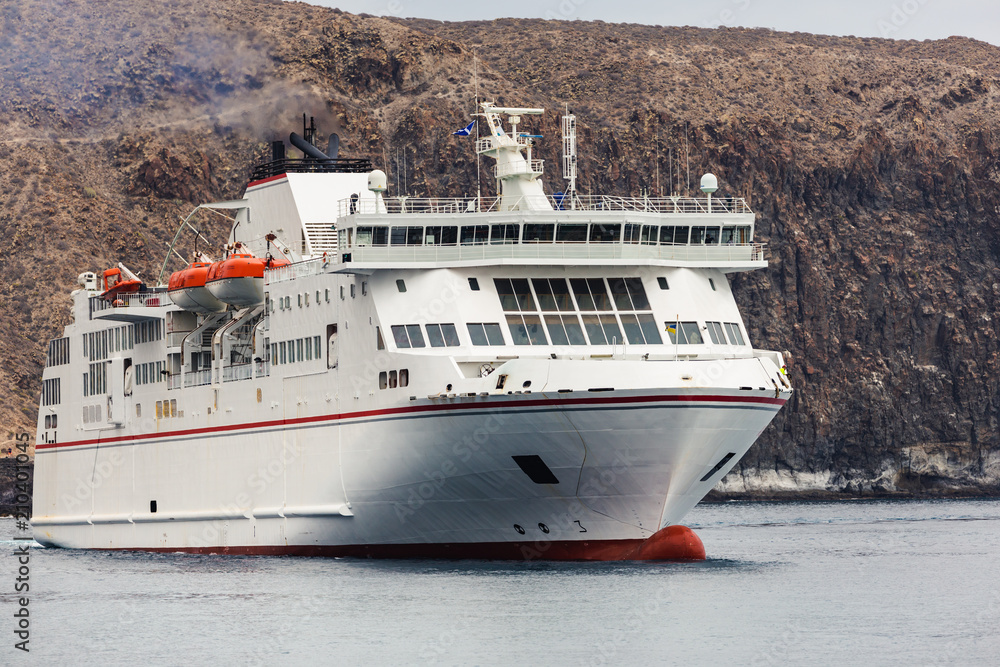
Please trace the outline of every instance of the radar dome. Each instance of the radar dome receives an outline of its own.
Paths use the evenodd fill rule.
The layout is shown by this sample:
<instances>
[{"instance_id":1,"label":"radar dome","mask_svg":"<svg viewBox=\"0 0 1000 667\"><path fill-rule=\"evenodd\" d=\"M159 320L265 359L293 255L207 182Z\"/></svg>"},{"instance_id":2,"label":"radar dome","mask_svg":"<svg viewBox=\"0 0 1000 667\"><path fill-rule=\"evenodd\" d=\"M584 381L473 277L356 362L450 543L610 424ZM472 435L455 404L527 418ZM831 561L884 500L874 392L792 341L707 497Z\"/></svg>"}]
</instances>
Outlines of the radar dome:
<instances>
[{"instance_id":1,"label":"radar dome","mask_svg":"<svg viewBox=\"0 0 1000 667\"><path fill-rule=\"evenodd\" d=\"M387 175L381 170L376 169L368 174L368 190L377 193L384 193L387 189Z\"/></svg>"},{"instance_id":2,"label":"radar dome","mask_svg":"<svg viewBox=\"0 0 1000 667\"><path fill-rule=\"evenodd\" d=\"M702 176L700 188L702 192L709 193L713 193L718 190L718 181L716 175L707 172L706 174Z\"/></svg>"}]
</instances>

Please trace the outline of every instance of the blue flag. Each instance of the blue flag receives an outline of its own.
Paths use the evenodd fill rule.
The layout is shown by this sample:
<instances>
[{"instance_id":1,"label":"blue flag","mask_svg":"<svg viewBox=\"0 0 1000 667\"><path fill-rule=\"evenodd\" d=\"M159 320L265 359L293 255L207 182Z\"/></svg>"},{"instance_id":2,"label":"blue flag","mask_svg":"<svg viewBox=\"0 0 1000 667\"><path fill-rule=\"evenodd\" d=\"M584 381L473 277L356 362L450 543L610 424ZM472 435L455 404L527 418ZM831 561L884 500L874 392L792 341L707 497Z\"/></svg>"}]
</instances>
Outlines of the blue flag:
<instances>
[{"instance_id":1,"label":"blue flag","mask_svg":"<svg viewBox=\"0 0 1000 667\"><path fill-rule=\"evenodd\" d=\"M453 135L462 136L471 136L472 130L476 123L476 120L473 120L469 125L464 128L457 131L453 132Z\"/></svg>"}]
</instances>

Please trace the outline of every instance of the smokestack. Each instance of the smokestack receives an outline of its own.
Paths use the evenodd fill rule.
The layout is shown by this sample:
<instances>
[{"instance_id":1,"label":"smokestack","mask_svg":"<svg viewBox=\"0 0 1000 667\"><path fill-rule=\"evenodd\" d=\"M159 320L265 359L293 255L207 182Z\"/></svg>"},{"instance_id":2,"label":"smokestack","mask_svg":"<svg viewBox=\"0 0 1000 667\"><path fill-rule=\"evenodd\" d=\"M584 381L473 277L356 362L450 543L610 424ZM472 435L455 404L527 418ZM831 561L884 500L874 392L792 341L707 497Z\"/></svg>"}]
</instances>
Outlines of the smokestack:
<instances>
[{"instance_id":1,"label":"smokestack","mask_svg":"<svg viewBox=\"0 0 1000 667\"><path fill-rule=\"evenodd\" d=\"M290 136L290 141L292 145L305 153L308 157L325 162L331 161L331 157L318 149L311 143L296 133L292 132Z\"/></svg>"},{"instance_id":2,"label":"smokestack","mask_svg":"<svg viewBox=\"0 0 1000 667\"><path fill-rule=\"evenodd\" d=\"M280 140L276 140L271 142L272 154L272 161L282 161L286 159L286 154L284 141Z\"/></svg>"},{"instance_id":3,"label":"smokestack","mask_svg":"<svg viewBox=\"0 0 1000 667\"><path fill-rule=\"evenodd\" d=\"M327 154L331 159L337 159L339 151L339 134L333 133L329 138Z\"/></svg>"}]
</instances>

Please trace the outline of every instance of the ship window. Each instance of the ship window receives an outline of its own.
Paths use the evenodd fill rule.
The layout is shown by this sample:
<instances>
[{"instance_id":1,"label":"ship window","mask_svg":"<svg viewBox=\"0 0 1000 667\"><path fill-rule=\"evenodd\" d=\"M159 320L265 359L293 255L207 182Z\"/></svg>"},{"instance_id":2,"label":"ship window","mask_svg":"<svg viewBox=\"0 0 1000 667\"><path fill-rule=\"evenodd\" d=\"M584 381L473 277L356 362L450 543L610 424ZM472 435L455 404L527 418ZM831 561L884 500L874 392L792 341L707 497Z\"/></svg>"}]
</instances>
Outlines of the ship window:
<instances>
[{"instance_id":1,"label":"ship window","mask_svg":"<svg viewBox=\"0 0 1000 667\"><path fill-rule=\"evenodd\" d=\"M624 227L623 243L630 244L638 244L640 241L640 232L641 226L636 224L626 224Z\"/></svg>"},{"instance_id":2,"label":"ship window","mask_svg":"<svg viewBox=\"0 0 1000 667\"><path fill-rule=\"evenodd\" d=\"M385 350L385 345L384 340L381 332L380 327L376 326L377 350Z\"/></svg>"},{"instance_id":3,"label":"ship window","mask_svg":"<svg viewBox=\"0 0 1000 667\"><path fill-rule=\"evenodd\" d=\"M690 228L685 226L686 227L676 227L674 230L673 243L678 244L687 244L689 241L689 232ZM664 241L661 233L661 243Z\"/></svg>"},{"instance_id":4,"label":"ship window","mask_svg":"<svg viewBox=\"0 0 1000 667\"><path fill-rule=\"evenodd\" d=\"M730 342L735 345L745 345L745 342L738 324L734 323L725 323L726 330L729 335Z\"/></svg>"},{"instance_id":5,"label":"ship window","mask_svg":"<svg viewBox=\"0 0 1000 667\"><path fill-rule=\"evenodd\" d=\"M303 296L300 292L297 296L298 303L298 307L301 308L303 305Z\"/></svg>"},{"instance_id":6,"label":"ship window","mask_svg":"<svg viewBox=\"0 0 1000 667\"><path fill-rule=\"evenodd\" d=\"M669 290L668 280L664 277L661 276L657 278L658 284L661 290Z\"/></svg>"},{"instance_id":7,"label":"ship window","mask_svg":"<svg viewBox=\"0 0 1000 667\"><path fill-rule=\"evenodd\" d=\"M636 315L629 313L623 313L620 317L626 338L629 344L645 344L644 338Z\"/></svg>"},{"instance_id":8,"label":"ship window","mask_svg":"<svg viewBox=\"0 0 1000 667\"><path fill-rule=\"evenodd\" d=\"M527 279L495 279L495 283L504 311L533 311L537 310Z\"/></svg>"},{"instance_id":9,"label":"ship window","mask_svg":"<svg viewBox=\"0 0 1000 667\"><path fill-rule=\"evenodd\" d=\"M730 244L734 243L734 234L735 228L731 227L722 227L721 244Z\"/></svg>"},{"instance_id":10,"label":"ship window","mask_svg":"<svg viewBox=\"0 0 1000 667\"><path fill-rule=\"evenodd\" d=\"M690 244L705 244L705 239L706 227L702 226L694 226L689 229L691 229L690 240Z\"/></svg>"},{"instance_id":11,"label":"ship window","mask_svg":"<svg viewBox=\"0 0 1000 667\"><path fill-rule=\"evenodd\" d=\"M718 345L726 344L726 339L720 322L707 322L707 324L709 335L713 344L720 344Z\"/></svg>"},{"instance_id":12,"label":"ship window","mask_svg":"<svg viewBox=\"0 0 1000 667\"><path fill-rule=\"evenodd\" d=\"M546 315L545 318L546 327L553 345L587 345L586 340L579 322L575 315L567 315L563 316L555 315Z\"/></svg>"},{"instance_id":13,"label":"ship window","mask_svg":"<svg viewBox=\"0 0 1000 667\"><path fill-rule=\"evenodd\" d=\"M387 245L388 227L358 227L356 234L357 245L362 246L368 245L381 246Z\"/></svg>"},{"instance_id":14,"label":"ship window","mask_svg":"<svg viewBox=\"0 0 1000 667\"><path fill-rule=\"evenodd\" d=\"M176 417L180 416L177 410L177 403L176 399L170 399L170 414L172 417Z\"/></svg>"},{"instance_id":15,"label":"ship window","mask_svg":"<svg viewBox=\"0 0 1000 667\"><path fill-rule=\"evenodd\" d=\"M141 404L137 403L136 404L136 417L141 417Z\"/></svg>"},{"instance_id":16,"label":"ship window","mask_svg":"<svg viewBox=\"0 0 1000 667\"><path fill-rule=\"evenodd\" d=\"M556 238L557 242L577 242L582 243L587 241L587 229L588 225L584 224L567 224L558 224Z\"/></svg>"},{"instance_id":17,"label":"ship window","mask_svg":"<svg viewBox=\"0 0 1000 667\"><path fill-rule=\"evenodd\" d=\"M491 226L491 233L490 244L514 244L518 242L519 229L519 225L513 224L496 224Z\"/></svg>"},{"instance_id":18,"label":"ship window","mask_svg":"<svg viewBox=\"0 0 1000 667\"><path fill-rule=\"evenodd\" d=\"M397 371L394 370L389 372L388 384L389 388L396 388L398 380L397 379Z\"/></svg>"},{"instance_id":19,"label":"ship window","mask_svg":"<svg viewBox=\"0 0 1000 667\"><path fill-rule=\"evenodd\" d=\"M489 225L477 225L473 226L464 226L461 228L460 241L462 245L479 245L486 244L488 239L489 229Z\"/></svg>"},{"instance_id":20,"label":"ship window","mask_svg":"<svg viewBox=\"0 0 1000 667\"><path fill-rule=\"evenodd\" d=\"M426 324L428 341L432 347L444 347L459 346L459 342L456 329L454 324Z\"/></svg>"},{"instance_id":21,"label":"ship window","mask_svg":"<svg viewBox=\"0 0 1000 667\"><path fill-rule=\"evenodd\" d=\"M640 242L646 245L656 245L658 236L658 230L656 226L647 225L643 225L641 233Z\"/></svg>"},{"instance_id":22,"label":"ship window","mask_svg":"<svg viewBox=\"0 0 1000 667\"><path fill-rule=\"evenodd\" d=\"M304 304L307 308L309 305L309 293L304 293Z\"/></svg>"},{"instance_id":23,"label":"ship window","mask_svg":"<svg viewBox=\"0 0 1000 667\"><path fill-rule=\"evenodd\" d=\"M322 337L318 335L313 337L314 355L317 360L322 360Z\"/></svg>"},{"instance_id":24,"label":"ship window","mask_svg":"<svg viewBox=\"0 0 1000 667\"><path fill-rule=\"evenodd\" d=\"M405 283L403 279L398 279L397 278L396 283L397 288L400 293L405 293L407 290Z\"/></svg>"},{"instance_id":25,"label":"ship window","mask_svg":"<svg viewBox=\"0 0 1000 667\"><path fill-rule=\"evenodd\" d=\"M388 385L387 382L387 371L383 371L379 373L379 389L386 389Z\"/></svg>"},{"instance_id":26,"label":"ship window","mask_svg":"<svg viewBox=\"0 0 1000 667\"><path fill-rule=\"evenodd\" d=\"M290 295L286 295L284 298L285 303L285 307L286 309L290 309Z\"/></svg>"},{"instance_id":27,"label":"ship window","mask_svg":"<svg viewBox=\"0 0 1000 667\"><path fill-rule=\"evenodd\" d=\"M426 245L456 245L458 237L458 230L457 226L432 226L426 228L425 238L424 241Z\"/></svg>"},{"instance_id":28,"label":"ship window","mask_svg":"<svg viewBox=\"0 0 1000 667\"><path fill-rule=\"evenodd\" d=\"M345 295L345 287L342 285L339 287L340 297L341 300L345 300L346 296Z\"/></svg>"},{"instance_id":29,"label":"ship window","mask_svg":"<svg viewBox=\"0 0 1000 667\"><path fill-rule=\"evenodd\" d=\"M603 279L584 279L571 279L570 282L579 307L581 311L612 311L611 302L606 290Z\"/></svg>"},{"instance_id":30,"label":"ship window","mask_svg":"<svg viewBox=\"0 0 1000 667\"><path fill-rule=\"evenodd\" d=\"M330 301L330 292L329 288L325 288L325 300L328 304Z\"/></svg>"},{"instance_id":31,"label":"ship window","mask_svg":"<svg viewBox=\"0 0 1000 667\"><path fill-rule=\"evenodd\" d=\"M554 240L555 232L555 224L524 224L522 243L550 243Z\"/></svg>"},{"instance_id":32,"label":"ship window","mask_svg":"<svg viewBox=\"0 0 1000 667\"><path fill-rule=\"evenodd\" d=\"M719 244L720 234L720 227L707 227L705 237L705 244L710 244L715 245Z\"/></svg>"},{"instance_id":33,"label":"ship window","mask_svg":"<svg viewBox=\"0 0 1000 667\"><path fill-rule=\"evenodd\" d=\"M547 279L532 279L532 284L537 295L540 309L543 311L556 311L557 308L554 296L553 296L551 287Z\"/></svg>"},{"instance_id":34,"label":"ship window","mask_svg":"<svg viewBox=\"0 0 1000 667\"><path fill-rule=\"evenodd\" d=\"M352 283L350 286L350 295L352 299L356 298L356 284Z\"/></svg>"},{"instance_id":35,"label":"ship window","mask_svg":"<svg viewBox=\"0 0 1000 667\"><path fill-rule=\"evenodd\" d=\"M367 295L367 291L368 287L367 285L367 281L363 281L362 284L362 295L365 296Z\"/></svg>"},{"instance_id":36,"label":"ship window","mask_svg":"<svg viewBox=\"0 0 1000 667\"><path fill-rule=\"evenodd\" d=\"M415 324L409 325L393 325L391 328L397 348L422 348L426 346L419 325Z\"/></svg>"},{"instance_id":37,"label":"ship window","mask_svg":"<svg viewBox=\"0 0 1000 667\"><path fill-rule=\"evenodd\" d=\"M280 363L283 364L287 363L286 350L286 342L279 343Z\"/></svg>"},{"instance_id":38,"label":"ship window","mask_svg":"<svg viewBox=\"0 0 1000 667\"><path fill-rule=\"evenodd\" d=\"M716 287L714 281L712 278L710 278L708 279L712 290L717 292Z\"/></svg>"},{"instance_id":39,"label":"ship window","mask_svg":"<svg viewBox=\"0 0 1000 667\"><path fill-rule=\"evenodd\" d=\"M621 224L594 224L590 226L590 243L614 243L618 242L621 232Z\"/></svg>"},{"instance_id":40,"label":"ship window","mask_svg":"<svg viewBox=\"0 0 1000 667\"><path fill-rule=\"evenodd\" d=\"M671 344L702 344L703 340L697 322L683 322L677 323L668 321L665 325Z\"/></svg>"},{"instance_id":41,"label":"ship window","mask_svg":"<svg viewBox=\"0 0 1000 667\"><path fill-rule=\"evenodd\" d=\"M306 339L304 347L305 357L305 361L311 361L313 356L312 352L313 350L312 338L308 338L310 339Z\"/></svg>"},{"instance_id":42,"label":"ship window","mask_svg":"<svg viewBox=\"0 0 1000 667\"><path fill-rule=\"evenodd\" d=\"M499 323L469 323L467 326L473 345L478 346L497 345L495 346L505 345Z\"/></svg>"},{"instance_id":43,"label":"ship window","mask_svg":"<svg viewBox=\"0 0 1000 667\"><path fill-rule=\"evenodd\" d=\"M274 342L271 346L271 359L272 363L276 364L280 363L278 355L278 344Z\"/></svg>"},{"instance_id":44,"label":"ship window","mask_svg":"<svg viewBox=\"0 0 1000 667\"><path fill-rule=\"evenodd\" d=\"M476 277L471 277L467 280L469 280L470 289L473 291L479 291L480 289L478 281Z\"/></svg>"},{"instance_id":45,"label":"ship window","mask_svg":"<svg viewBox=\"0 0 1000 667\"><path fill-rule=\"evenodd\" d=\"M321 295L319 290L316 290L315 295L315 301L318 306L321 302Z\"/></svg>"},{"instance_id":46,"label":"ship window","mask_svg":"<svg viewBox=\"0 0 1000 667\"><path fill-rule=\"evenodd\" d=\"M515 345L545 345L547 342L542 327L540 318L536 315L523 315L511 314L507 316L507 322L512 335L512 340Z\"/></svg>"},{"instance_id":47,"label":"ship window","mask_svg":"<svg viewBox=\"0 0 1000 667\"><path fill-rule=\"evenodd\" d=\"M156 420L163 418L163 410L161 401L157 401L155 407Z\"/></svg>"},{"instance_id":48,"label":"ship window","mask_svg":"<svg viewBox=\"0 0 1000 667\"><path fill-rule=\"evenodd\" d=\"M607 343L599 317L596 315L582 315L584 327L591 345L603 345Z\"/></svg>"},{"instance_id":49,"label":"ship window","mask_svg":"<svg viewBox=\"0 0 1000 667\"><path fill-rule=\"evenodd\" d=\"M399 372L399 387L408 387L408 369L401 369Z\"/></svg>"}]
</instances>

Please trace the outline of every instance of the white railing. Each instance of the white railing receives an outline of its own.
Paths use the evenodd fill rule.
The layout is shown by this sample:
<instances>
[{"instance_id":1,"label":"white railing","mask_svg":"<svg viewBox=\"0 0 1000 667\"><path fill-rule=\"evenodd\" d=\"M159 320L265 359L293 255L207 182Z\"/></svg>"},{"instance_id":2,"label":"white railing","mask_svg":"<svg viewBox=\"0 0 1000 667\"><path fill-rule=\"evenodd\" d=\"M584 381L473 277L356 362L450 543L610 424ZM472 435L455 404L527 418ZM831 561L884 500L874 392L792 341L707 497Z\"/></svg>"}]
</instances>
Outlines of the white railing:
<instances>
[{"instance_id":1,"label":"white railing","mask_svg":"<svg viewBox=\"0 0 1000 667\"><path fill-rule=\"evenodd\" d=\"M229 366L223 368L223 381L228 382L251 379L253 376L253 368L251 363Z\"/></svg>"},{"instance_id":2,"label":"white railing","mask_svg":"<svg viewBox=\"0 0 1000 667\"><path fill-rule=\"evenodd\" d=\"M493 170L495 178L503 178L507 176L518 174L543 174L544 160L538 159L533 159L529 163L528 161L512 163L505 163L501 165L495 165Z\"/></svg>"},{"instance_id":3,"label":"white railing","mask_svg":"<svg viewBox=\"0 0 1000 667\"><path fill-rule=\"evenodd\" d=\"M702 262L756 262L765 261L766 246L762 244L690 245L681 244L649 245L609 243L528 243L499 245L421 246L355 246L341 251L341 257L349 255L348 262L422 262L477 261L501 259L540 260L668 260Z\"/></svg>"},{"instance_id":4,"label":"white railing","mask_svg":"<svg viewBox=\"0 0 1000 667\"><path fill-rule=\"evenodd\" d=\"M480 213L522 209L543 210L550 207L559 211L580 211L635 212L661 214L753 214L752 210L743 197L683 197L679 196L663 197L623 197L603 195L578 195L574 198L549 196L541 197L489 197L441 198L385 197L380 203L370 199L355 201L345 199L338 202L339 215L410 214Z\"/></svg>"},{"instance_id":5,"label":"white railing","mask_svg":"<svg viewBox=\"0 0 1000 667\"><path fill-rule=\"evenodd\" d=\"M266 270L264 273L265 283L267 285L319 274L325 272L329 265L333 260L332 256L325 260L321 257L318 257L299 262Z\"/></svg>"},{"instance_id":6,"label":"white railing","mask_svg":"<svg viewBox=\"0 0 1000 667\"><path fill-rule=\"evenodd\" d=\"M172 302L167 291L157 291L155 292L143 292L117 295L113 301L109 301L100 296L90 297L90 311L92 315L105 310L142 307L143 308L160 308L169 306Z\"/></svg>"},{"instance_id":7,"label":"white railing","mask_svg":"<svg viewBox=\"0 0 1000 667\"><path fill-rule=\"evenodd\" d=\"M167 377L167 389L170 390L180 389L182 384L181 381L183 377L179 374L172 374Z\"/></svg>"},{"instance_id":8,"label":"white railing","mask_svg":"<svg viewBox=\"0 0 1000 667\"><path fill-rule=\"evenodd\" d=\"M266 377L270 375L270 361L259 361L255 363L255 376L258 378L262 377Z\"/></svg>"},{"instance_id":9,"label":"white railing","mask_svg":"<svg viewBox=\"0 0 1000 667\"><path fill-rule=\"evenodd\" d=\"M204 369L197 371L184 373L184 386L185 388L189 387L200 386L211 384L212 376L212 369Z\"/></svg>"}]
</instances>

